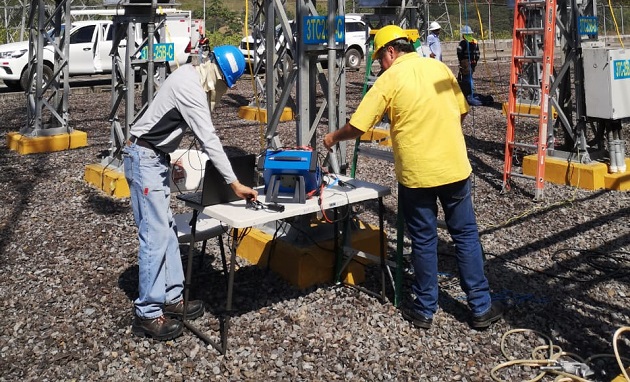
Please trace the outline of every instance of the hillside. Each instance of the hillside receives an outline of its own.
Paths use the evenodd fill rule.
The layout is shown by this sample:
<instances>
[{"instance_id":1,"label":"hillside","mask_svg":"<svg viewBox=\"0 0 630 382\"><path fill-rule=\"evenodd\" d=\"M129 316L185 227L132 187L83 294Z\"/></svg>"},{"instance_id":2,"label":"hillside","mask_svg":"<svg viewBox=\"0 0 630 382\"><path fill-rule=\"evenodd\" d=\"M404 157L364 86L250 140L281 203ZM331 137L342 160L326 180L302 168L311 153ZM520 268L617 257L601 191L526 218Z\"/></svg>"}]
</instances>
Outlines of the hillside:
<instances>
[{"instance_id":1,"label":"hillside","mask_svg":"<svg viewBox=\"0 0 630 382\"><path fill-rule=\"evenodd\" d=\"M507 0L501 0L493 2L489 5L474 1L452 2L442 3L435 0L428 1L428 20L436 20L451 27L445 29L443 40L459 39L459 28L463 25L470 25L477 34L481 35L482 30L484 38L511 38L513 17L513 9L507 7ZM245 18L252 19L254 10L251 3L243 0L205 0L207 29L210 33L219 30L227 24L233 33L242 34L242 25ZM607 1L602 0L597 3L600 16L600 29L605 29L610 32L615 32L615 19L620 28L630 20L630 0L617 0L612 3L615 18L611 17L610 7ZM195 18L203 18L204 0L183 0L181 4L182 8L191 9ZM346 5L346 13L362 13L369 14L374 12L374 8L359 8L357 2L349 1ZM295 18L295 0L285 2L285 10L289 18ZM316 8L321 12L325 12L326 3L319 3Z\"/></svg>"}]
</instances>

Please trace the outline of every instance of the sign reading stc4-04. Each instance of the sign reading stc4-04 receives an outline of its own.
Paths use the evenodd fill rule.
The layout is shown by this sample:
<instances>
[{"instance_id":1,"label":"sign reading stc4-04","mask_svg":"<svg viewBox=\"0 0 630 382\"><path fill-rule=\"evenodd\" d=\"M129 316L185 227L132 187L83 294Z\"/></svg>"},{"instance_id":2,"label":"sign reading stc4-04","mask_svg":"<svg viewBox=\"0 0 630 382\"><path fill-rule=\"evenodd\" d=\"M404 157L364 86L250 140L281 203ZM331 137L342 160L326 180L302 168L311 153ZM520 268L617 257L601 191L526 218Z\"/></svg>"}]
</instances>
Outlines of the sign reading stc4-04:
<instances>
[{"instance_id":1,"label":"sign reading stc4-04","mask_svg":"<svg viewBox=\"0 0 630 382\"><path fill-rule=\"evenodd\" d=\"M322 44L328 42L328 20L326 16L305 16L303 20L303 28L302 32L303 42L310 45ZM345 20L344 16L336 16L335 19L335 43L345 43Z\"/></svg>"},{"instance_id":2,"label":"sign reading stc4-04","mask_svg":"<svg viewBox=\"0 0 630 382\"><path fill-rule=\"evenodd\" d=\"M578 16L578 32L580 35L584 35L588 36L597 37L598 33L598 21L597 17L593 16Z\"/></svg>"},{"instance_id":3,"label":"sign reading stc4-04","mask_svg":"<svg viewBox=\"0 0 630 382\"><path fill-rule=\"evenodd\" d=\"M613 63L613 76L614 80L629 79L630 77L630 60L614 60Z\"/></svg>"}]
</instances>

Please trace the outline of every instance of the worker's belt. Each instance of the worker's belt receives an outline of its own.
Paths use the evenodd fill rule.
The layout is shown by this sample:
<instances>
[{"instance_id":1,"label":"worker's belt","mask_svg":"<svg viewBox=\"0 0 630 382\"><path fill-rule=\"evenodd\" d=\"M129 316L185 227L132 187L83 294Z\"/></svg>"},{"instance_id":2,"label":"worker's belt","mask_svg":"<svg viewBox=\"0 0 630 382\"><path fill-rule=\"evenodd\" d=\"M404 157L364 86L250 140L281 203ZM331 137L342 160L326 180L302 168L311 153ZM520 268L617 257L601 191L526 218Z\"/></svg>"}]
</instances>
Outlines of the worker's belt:
<instances>
[{"instance_id":1,"label":"worker's belt","mask_svg":"<svg viewBox=\"0 0 630 382\"><path fill-rule=\"evenodd\" d=\"M157 149L152 145L152 144L145 140L141 138L136 137L132 135L130 135L129 141L132 145L134 143L139 146L153 150L159 153L161 151Z\"/></svg>"},{"instance_id":2,"label":"worker's belt","mask_svg":"<svg viewBox=\"0 0 630 382\"><path fill-rule=\"evenodd\" d=\"M170 163L170 155L162 151L147 141L141 138L136 137L130 134L130 138L127 142L128 147L129 146L133 144L149 149L155 152L155 153L166 161L166 163Z\"/></svg>"}]
</instances>

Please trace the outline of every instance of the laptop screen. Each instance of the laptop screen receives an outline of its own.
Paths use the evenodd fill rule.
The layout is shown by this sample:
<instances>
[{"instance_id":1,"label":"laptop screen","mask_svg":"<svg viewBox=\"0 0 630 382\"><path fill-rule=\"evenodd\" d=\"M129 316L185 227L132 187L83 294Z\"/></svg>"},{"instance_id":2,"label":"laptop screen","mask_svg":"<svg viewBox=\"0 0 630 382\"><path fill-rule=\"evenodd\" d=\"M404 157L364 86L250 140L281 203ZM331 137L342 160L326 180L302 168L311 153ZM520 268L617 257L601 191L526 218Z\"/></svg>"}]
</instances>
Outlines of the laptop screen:
<instances>
[{"instance_id":1,"label":"laptop screen","mask_svg":"<svg viewBox=\"0 0 630 382\"><path fill-rule=\"evenodd\" d=\"M230 185L227 184L222 176L210 160L206 163L201 195L201 205L205 206L231 202L240 199L233 191ZM250 187L254 187L256 182L256 176L255 163L256 157L253 153L248 155L230 157L229 159L234 172L237 178L242 184Z\"/></svg>"}]
</instances>

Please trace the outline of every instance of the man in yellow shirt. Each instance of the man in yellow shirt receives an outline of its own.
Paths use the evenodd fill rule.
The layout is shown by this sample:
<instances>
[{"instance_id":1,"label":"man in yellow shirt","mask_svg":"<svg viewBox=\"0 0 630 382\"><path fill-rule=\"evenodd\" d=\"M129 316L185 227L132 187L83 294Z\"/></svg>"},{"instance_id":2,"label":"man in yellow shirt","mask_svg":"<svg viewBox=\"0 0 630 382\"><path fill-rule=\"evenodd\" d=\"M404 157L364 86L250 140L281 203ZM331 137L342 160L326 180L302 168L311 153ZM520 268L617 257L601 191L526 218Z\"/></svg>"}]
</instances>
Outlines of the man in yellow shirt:
<instances>
[{"instance_id":1,"label":"man in yellow shirt","mask_svg":"<svg viewBox=\"0 0 630 382\"><path fill-rule=\"evenodd\" d=\"M455 244L462 290L467 294L468 304L472 312L471 327L484 330L503 316L503 305L491 300L488 281L484 273L482 251L471 196L470 174L472 170L468 157L461 124L469 109L455 77L447 66L438 60L419 57L403 30L399 26L390 25L380 29L375 36L373 58L380 61L383 72L367 93L348 123L340 129L324 136L323 145L330 150L337 142L356 138L379 122L386 112L389 117L396 175L399 185L399 199L412 243L411 255L415 278L412 288L416 298L411 309L403 311L403 317L419 328L429 329L438 307L437 252L437 199L444 210L447 227Z\"/></svg>"}]
</instances>

